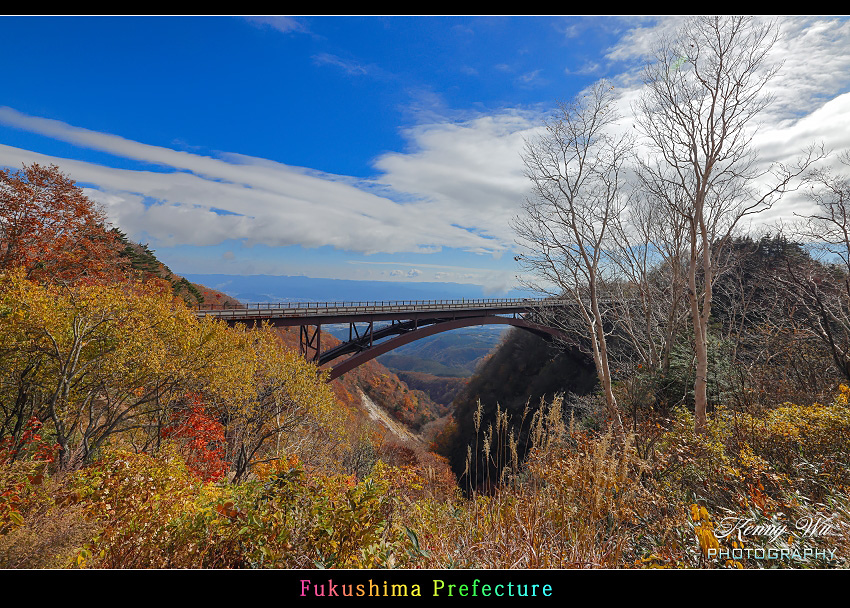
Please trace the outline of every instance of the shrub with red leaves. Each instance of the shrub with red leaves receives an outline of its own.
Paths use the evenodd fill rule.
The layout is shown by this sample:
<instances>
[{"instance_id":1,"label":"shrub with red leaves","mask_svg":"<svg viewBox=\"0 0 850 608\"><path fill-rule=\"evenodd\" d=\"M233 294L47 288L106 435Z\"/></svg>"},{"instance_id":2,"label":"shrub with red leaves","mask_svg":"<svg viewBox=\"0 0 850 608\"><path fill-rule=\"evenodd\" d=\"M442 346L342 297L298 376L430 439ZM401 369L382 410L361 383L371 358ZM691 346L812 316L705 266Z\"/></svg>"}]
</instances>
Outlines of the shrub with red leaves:
<instances>
[{"instance_id":1,"label":"shrub with red leaves","mask_svg":"<svg viewBox=\"0 0 850 608\"><path fill-rule=\"evenodd\" d=\"M223 424L209 414L201 396L196 394L186 394L187 407L172 417L171 423L163 429L162 436L176 441L190 471L205 482L214 482L223 478L229 470L229 464L225 459L225 438Z\"/></svg>"}]
</instances>

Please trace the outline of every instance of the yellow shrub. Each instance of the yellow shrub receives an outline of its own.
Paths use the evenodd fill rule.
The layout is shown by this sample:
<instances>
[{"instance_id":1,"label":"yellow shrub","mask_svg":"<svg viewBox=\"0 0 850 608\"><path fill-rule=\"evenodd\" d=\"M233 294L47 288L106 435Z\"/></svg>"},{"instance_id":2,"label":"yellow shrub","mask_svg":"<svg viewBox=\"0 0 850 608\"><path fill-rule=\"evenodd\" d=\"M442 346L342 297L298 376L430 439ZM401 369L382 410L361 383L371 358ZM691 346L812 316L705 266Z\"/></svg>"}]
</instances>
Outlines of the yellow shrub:
<instances>
[{"instance_id":1,"label":"yellow shrub","mask_svg":"<svg viewBox=\"0 0 850 608\"><path fill-rule=\"evenodd\" d=\"M769 411L762 417L741 416L739 426L748 446L742 454L742 462L751 465L757 464L764 469L769 467L788 480L797 490L819 496L850 484L850 463L848 459L848 443L850 439L850 407L848 403L849 387L842 385L833 403L829 405L815 403L809 406L786 403Z\"/></svg>"}]
</instances>

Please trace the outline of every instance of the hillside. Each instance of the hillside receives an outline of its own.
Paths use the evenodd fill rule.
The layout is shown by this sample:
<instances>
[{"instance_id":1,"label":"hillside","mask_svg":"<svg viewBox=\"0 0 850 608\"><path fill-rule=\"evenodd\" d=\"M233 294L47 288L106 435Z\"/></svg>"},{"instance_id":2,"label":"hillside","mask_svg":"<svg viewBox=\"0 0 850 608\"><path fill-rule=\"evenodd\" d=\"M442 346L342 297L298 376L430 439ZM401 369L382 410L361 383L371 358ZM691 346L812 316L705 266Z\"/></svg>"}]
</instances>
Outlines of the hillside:
<instances>
[{"instance_id":1,"label":"hillside","mask_svg":"<svg viewBox=\"0 0 850 608\"><path fill-rule=\"evenodd\" d=\"M112 232L120 244L118 258L128 264L132 272L139 278L144 280L154 277L166 280L171 284L174 294L183 298L190 306L209 305L239 305L239 301L221 291L196 283L191 282L186 278L176 274L156 257L155 252L146 244L132 242L118 228L113 228Z\"/></svg>"},{"instance_id":2,"label":"hillside","mask_svg":"<svg viewBox=\"0 0 850 608\"><path fill-rule=\"evenodd\" d=\"M372 420L385 431L389 439L403 443L414 442L421 451L428 443L418 433L424 425L446 415L448 411L445 406L435 402L424 392L412 389L392 372L376 361L372 361L332 382L332 388L338 400L357 416ZM199 283L194 283L175 273L158 259L153 251L145 244L133 243L119 230L113 229L123 247L119 254L141 278L157 277L169 281L175 294L183 298L190 306L225 305L237 306L241 304L237 299L221 291ZM298 330L293 328L279 328L278 333L290 349L298 351ZM331 335L325 334L325 344L330 348L340 342Z\"/></svg>"},{"instance_id":3,"label":"hillside","mask_svg":"<svg viewBox=\"0 0 850 608\"><path fill-rule=\"evenodd\" d=\"M378 456L389 464L413 464L419 462L443 471L447 465L428 452L435 432L443 427L448 417L450 399L444 404L431 399L427 393L414 389L377 361L373 360L333 381L330 387L338 403L348 411L351 417L347 433L359 443L351 448L345 467L365 476ZM113 251L115 267L140 280L160 279L169 282L174 295L180 297L190 306L241 306L240 300L220 290L198 282L193 282L171 270L147 244L132 242L119 228L111 228L110 234L118 243ZM298 328L278 328L276 332L287 349L297 352L299 348ZM276 289L281 278L261 276L244 278L255 290ZM347 281L320 282L330 300L345 298L332 290L353 282ZM340 343L330 332L325 332L324 345L331 348ZM293 281L285 283L287 287L305 287L301 277L295 277ZM201 275L214 280L215 275Z\"/></svg>"},{"instance_id":4,"label":"hillside","mask_svg":"<svg viewBox=\"0 0 850 608\"><path fill-rule=\"evenodd\" d=\"M478 367L497 347L506 334L506 328L502 326L478 326L449 331L421 339L398 348L379 357L378 361L394 372L411 387L425 392L433 401L449 407L466 385Z\"/></svg>"},{"instance_id":5,"label":"hillside","mask_svg":"<svg viewBox=\"0 0 850 608\"><path fill-rule=\"evenodd\" d=\"M451 377L431 374L420 372L395 370L395 374L410 387L425 393L436 403L449 407L457 396L468 383L469 377Z\"/></svg>"},{"instance_id":6,"label":"hillside","mask_svg":"<svg viewBox=\"0 0 850 608\"><path fill-rule=\"evenodd\" d=\"M669 366L647 370L618 339L617 397L629 435L611 433L588 396L597 382L587 358L515 328L481 363L454 403L454 416L375 360L328 384L297 351L298 330L261 327L247 331L196 317L173 294L198 302L215 294L170 272L146 246L124 243L123 250L60 248L45 237L25 250L6 248L26 263L0 267L0 568L491 568L847 568L850 549L850 469L847 450L850 414L850 364L805 327L820 323L823 303L847 312L847 274L810 258L797 246L775 238L731 243L736 267L717 282L718 321L712 332L709 427L698 433L692 408L692 354L685 339L672 346ZM787 522L795 531L774 538L750 533L743 556L739 537L714 533L730 514L739 521ZM445 365L458 364L465 346L442 341ZM831 325L831 340L850 341L850 326ZM815 278L801 288L787 283L790 276ZM798 532L816 520L823 533ZM726 560L717 549L742 554Z\"/></svg>"},{"instance_id":7,"label":"hillside","mask_svg":"<svg viewBox=\"0 0 850 608\"><path fill-rule=\"evenodd\" d=\"M427 337L402 346L378 358L382 364L395 371L417 372L445 377L468 378L474 373L478 365L500 342L505 332L505 326L479 326L454 330Z\"/></svg>"},{"instance_id":8,"label":"hillside","mask_svg":"<svg viewBox=\"0 0 850 608\"><path fill-rule=\"evenodd\" d=\"M421 431L425 425L448 414L448 408L433 401L424 392L412 389L395 374L377 361L372 360L352 370L331 382L331 386L339 401L351 409L364 410L364 395L390 415L395 420L405 425L415 432ZM277 330L286 345L293 350L299 350L299 336L297 328L282 327ZM338 339L329 334L324 334L322 339L326 348L334 347L340 343ZM397 435L395 427L384 422L383 426Z\"/></svg>"},{"instance_id":9,"label":"hillside","mask_svg":"<svg viewBox=\"0 0 850 608\"><path fill-rule=\"evenodd\" d=\"M404 381L409 388L425 392L432 401L445 406L449 406L475 372L480 363L493 352L506 334L507 328L501 325L495 326L490 325L457 329L420 339L397 348L380 356L376 360ZM349 330L347 325L329 326L327 332L341 339L347 339Z\"/></svg>"},{"instance_id":10,"label":"hillside","mask_svg":"<svg viewBox=\"0 0 850 608\"><path fill-rule=\"evenodd\" d=\"M542 399L548 401L557 395L583 395L589 393L597 383L592 363L578 353L562 349L557 346L523 330L512 328L499 348L481 366L453 402L453 415L456 425L453 434L441 442L444 455L448 457L456 474L460 476L466 468L467 446L478 436L473 417L481 404L481 421L478 427L483 430L496 425L497 409L508 412L511 424L519 428L519 441L521 456L525 452L531 415L536 411ZM523 413L527 405L529 410L522 426Z\"/></svg>"},{"instance_id":11,"label":"hillside","mask_svg":"<svg viewBox=\"0 0 850 608\"><path fill-rule=\"evenodd\" d=\"M505 326L479 326L454 330L427 337L405 345L379 357L380 361L390 369L434 374L449 377L471 377L478 365L500 342L505 332Z\"/></svg>"}]
</instances>

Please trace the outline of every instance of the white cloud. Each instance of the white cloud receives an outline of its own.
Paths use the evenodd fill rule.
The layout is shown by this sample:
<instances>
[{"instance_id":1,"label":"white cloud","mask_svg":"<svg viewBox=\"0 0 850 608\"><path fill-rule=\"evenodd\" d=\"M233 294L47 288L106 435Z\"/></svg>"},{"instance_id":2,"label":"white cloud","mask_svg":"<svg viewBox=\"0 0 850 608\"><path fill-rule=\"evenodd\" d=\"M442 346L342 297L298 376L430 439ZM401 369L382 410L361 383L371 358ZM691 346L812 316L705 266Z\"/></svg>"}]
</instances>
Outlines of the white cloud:
<instances>
[{"instance_id":1,"label":"white cloud","mask_svg":"<svg viewBox=\"0 0 850 608\"><path fill-rule=\"evenodd\" d=\"M774 61L783 63L778 77L766 90L776 98L769 110L770 119L776 121L801 117L836 95L847 91L850 84L850 21L824 18L785 17L779 21L783 34L772 50L771 56Z\"/></svg>"},{"instance_id":2,"label":"white cloud","mask_svg":"<svg viewBox=\"0 0 850 608\"><path fill-rule=\"evenodd\" d=\"M759 151L760 157L767 162L784 161L792 154L798 153L810 142L821 142L829 149L837 150L850 147L850 131L836 126L846 124L850 116L850 91L837 96L813 109L807 114L796 120L784 120L776 123L764 122L754 139L754 145Z\"/></svg>"},{"instance_id":3,"label":"white cloud","mask_svg":"<svg viewBox=\"0 0 850 608\"><path fill-rule=\"evenodd\" d=\"M565 68L564 72L569 75L572 74L585 75L589 75L599 71L601 66L598 62L586 60L579 68L575 69Z\"/></svg>"},{"instance_id":4,"label":"white cloud","mask_svg":"<svg viewBox=\"0 0 850 608\"><path fill-rule=\"evenodd\" d=\"M386 265L411 267L407 271L397 268L387 273L393 277L404 277L419 282L441 282L468 283L482 286L490 293L504 292L514 284L514 271L501 269L479 268L473 268L448 264L408 263L384 261L349 260L349 264L358 267L370 267ZM354 271L357 276L371 276L373 271ZM347 270L344 275L351 276Z\"/></svg>"},{"instance_id":5,"label":"white cloud","mask_svg":"<svg viewBox=\"0 0 850 608\"><path fill-rule=\"evenodd\" d=\"M460 226L468 216L438 213L429 201L401 204L358 187L358 181L237 154L223 154L218 159L130 141L120 137L77 128L58 121L27 116L9 108L0 108L0 122L77 145L172 169L168 172L119 169L68 159L54 158L0 144L0 164L19 168L22 163L55 163L80 183L97 185L89 194L105 205L111 220L136 239L143 236L160 245L192 244L197 245L216 244L228 239L243 239L246 244L330 246L358 252L430 252L445 246L487 252L504 246ZM216 213L217 208L231 213Z\"/></svg>"},{"instance_id":6,"label":"white cloud","mask_svg":"<svg viewBox=\"0 0 850 608\"><path fill-rule=\"evenodd\" d=\"M778 74L763 90L775 99L759 118L753 146L758 154L762 170L767 171L771 163L792 163L808 145L823 143L827 149L838 150L850 148L850 130L843 127L850 122L850 22L845 19L814 17L776 17L782 35L770 52L769 63L782 65ZM659 35L672 33L687 17L662 17L650 25L640 25L631 29L607 52L606 57L615 60L637 60L631 69L613 78L618 90L620 112L629 117L632 104L640 94L642 85L639 77L640 61L647 60L654 43ZM771 210L758 216L756 221L761 224L790 217L809 208L810 202L798 192L788 194ZM762 22L770 21L772 17L759 17ZM633 121L626 119L624 127Z\"/></svg>"},{"instance_id":7,"label":"white cloud","mask_svg":"<svg viewBox=\"0 0 850 608\"><path fill-rule=\"evenodd\" d=\"M345 60L337 56L327 53L319 53L312 58L317 65L333 65L341 68L347 73L351 75L365 75L376 68L369 68L350 60Z\"/></svg>"},{"instance_id":8,"label":"white cloud","mask_svg":"<svg viewBox=\"0 0 850 608\"><path fill-rule=\"evenodd\" d=\"M404 132L413 149L406 153L388 153L378 158L373 165L382 172L379 181L400 192L417 193L431 203L431 208L459 226L470 227L477 233L494 239L490 246L503 250L509 248L514 239L508 222L519 210L529 186L521 158L525 138L532 136L538 128L540 116L533 112L507 111L499 114L480 117L458 123L433 123L416 126Z\"/></svg>"},{"instance_id":9,"label":"white cloud","mask_svg":"<svg viewBox=\"0 0 850 608\"><path fill-rule=\"evenodd\" d=\"M532 71L525 73L519 76L517 80L521 84L527 86L536 85L540 85L545 84L546 81L541 78L540 75L541 69L537 69Z\"/></svg>"},{"instance_id":10,"label":"white cloud","mask_svg":"<svg viewBox=\"0 0 850 608\"><path fill-rule=\"evenodd\" d=\"M586 28L585 24L581 22L575 22L559 29L566 39L571 39L576 38L582 35Z\"/></svg>"},{"instance_id":11,"label":"white cloud","mask_svg":"<svg viewBox=\"0 0 850 608\"><path fill-rule=\"evenodd\" d=\"M235 238L246 244L330 246L361 253L433 252L444 246L496 256L513 246L514 236L509 226L529 188L521 158L524 140L537 133L543 114L526 109L504 109L471 117L452 116L437 93L422 89L412 110L420 122L404 131L410 150L383 154L373 161L378 174L372 181L328 174L228 152L209 156L153 146L43 118L28 116L10 108L0 108L0 123L152 165L165 171L117 169L80 161L53 158L0 144L0 164L16 167L28 162L55 163L79 182L96 185L88 192L105 205L112 219L133 237L152 241L153 245L212 244ZM764 120L755 141L764 162L789 161L807 144L820 139L833 149L850 148L850 92L850 22L836 19L784 17L780 21L785 35L775 48L775 60L785 62L779 77L770 87L777 100ZM683 17L667 17L632 27L606 54L605 59L632 62L645 58L657 33L676 27ZM471 280L499 286L509 273L488 275L479 269L429 268L417 263L418 280ZM636 67L613 77L624 116L641 89ZM767 218L789 213L801 200L791 196ZM316 59L358 72L359 67L329 55ZM625 118L621 128L631 130L631 119Z\"/></svg>"},{"instance_id":12,"label":"white cloud","mask_svg":"<svg viewBox=\"0 0 850 608\"><path fill-rule=\"evenodd\" d=\"M660 17L647 26L642 25L629 29L605 55L607 59L618 61L625 61L637 59L648 59L652 54L655 42L659 34L670 33L680 26L687 18L682 16L670 16L666 17Z\"/></svg>"},{"instance_id":13,"label":"white cloud","mask_svg":"<svg viewBox=\"0 0 850 608\"><path fill-rule=\"evenodd\" d=\"M811 111L813 100L818 99L822 102L846 90L850 79L850 20L836 18L796 16L776 17L762 16L755 19L763 24L775 20L782 34L771 50L770 61L783 64L779 76L765 90L777 97L769 112L776 117L794 118ZM653 49L659 37L672 35L688 18L687 16L668 16L654 19L652 23L631 28L605 54L606 59L633 62L633 68L618 77L622 85L629 80L635 86L640 86L636 78L645 60L651 60Z\"/></svg>"},{"instance_id":14,"label":"white cloud","mask_svg":"<svg viewBox=\"0 0 850 608\"><path fill-rule=\"evenodd\" d=\"M411 150L404 153L388 153L375 160L375 167L384 174L378 180L399 192L417 193L460 226L474 227L476 233L489 236L509 246L513 239L509 225L528 189L521 158L524 139L535 135L542 115L531 111L505 110L461 121L431 120L405 131ZM843 128L850 116L850 98L844 95L850 88L850 23L841 20L818 18L781 18L783 37L774 49L774 61L784 61L783 69L772 85L776 100L769 113L765 113L755 144L766 169L770 162L791 162L809 144L819 141L834 149L850 148L850 130ZM675 16L643 21L626 32L618 43L608 51L606 58L621 60L645 59L659 33L668 32L680 25L686 18ZM632 130L631 107L642 87L635 68L613 77L623 118L618 131ZM767 218L790 213L805 202L799 196L790 195Z\"/></svg>"}]
</instances>

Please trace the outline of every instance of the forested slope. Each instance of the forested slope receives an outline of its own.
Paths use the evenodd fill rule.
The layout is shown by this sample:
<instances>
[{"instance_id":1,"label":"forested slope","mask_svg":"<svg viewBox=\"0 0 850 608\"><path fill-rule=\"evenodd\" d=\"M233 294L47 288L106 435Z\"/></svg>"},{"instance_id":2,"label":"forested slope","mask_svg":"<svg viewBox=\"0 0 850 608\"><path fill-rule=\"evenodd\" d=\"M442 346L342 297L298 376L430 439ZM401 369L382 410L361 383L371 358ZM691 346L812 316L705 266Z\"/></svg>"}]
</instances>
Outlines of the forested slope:
<instances>
[{"instance_id":1,"label":"forested slope","mask_svg":"<svg viewBox=\"0 0 850 608\"><path fill-rule=\"evenodd\" d=\"M588 358L575 351L545 340L529 332L513 328L507 334L502 344L486 359L453 402L454 430L451 436L441 438L441 448L450 460L454 471L460 476L467 467L467 448L481 430L496 425L497 409L507 413L511 424L517 428L521 457L525 454L531 417L538 409L542 400L549 401L557 395L584 395L593 390L596 378ZM476 422L476 413L480 410L480 420Z\"/></svg>"}]
</instances>

